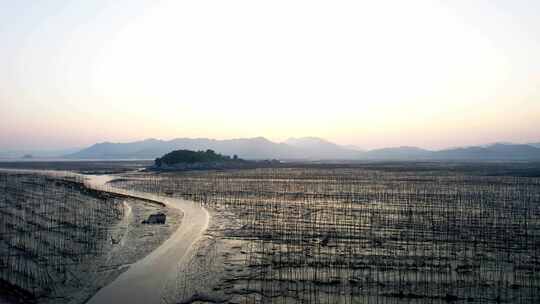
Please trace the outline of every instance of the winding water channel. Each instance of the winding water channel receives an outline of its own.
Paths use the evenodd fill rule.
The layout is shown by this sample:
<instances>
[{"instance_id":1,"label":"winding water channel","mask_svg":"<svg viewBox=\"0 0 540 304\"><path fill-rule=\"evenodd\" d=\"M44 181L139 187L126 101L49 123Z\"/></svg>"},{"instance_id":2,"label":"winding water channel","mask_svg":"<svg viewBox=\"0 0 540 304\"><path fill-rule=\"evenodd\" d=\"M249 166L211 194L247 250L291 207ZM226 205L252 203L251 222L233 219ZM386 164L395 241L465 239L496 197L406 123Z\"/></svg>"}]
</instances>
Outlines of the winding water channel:
<instances>
[{"instance_id":1,"label":"winding water channel","mask_svg":"<svg viewBox=\"0 0 540 304\"><path fill-rule=\"evenodd\" d=\"M186 262L187 254L195 242L201 238L208 226L209 220L209 214L201 205L191 201L128 190L105 186L114 177L105 175L93 175L88 177L88 186L100 190L132 197L156 201L164 204L168 207L180 209L184 215L179 228L160 246L144 258L133 264L123 273L110 284L99 290L87 303L95 304L108 303L135 303L157 304L161 303L164 289L166 282L176 278L179 263Z\"/></svg>"},{"instance_id":2,"label":"winding water channel","mask_svg":"<svg viewBox=\"0 0 540 304\"><path fill-rule=\"evenodd\" d=\"M57 176L68 175L73 175L83 176L86 180L86 186L94 189L140 199L149 200L163 204L170 208L175 208L183 211L183 217L180 226L170 237L156 249L142 259L134 263L111 283L98 291L87 303L96 304L108 303L153 304L161 304L166 283L177 278L177 271L182 268L181 264L187 262L189 252L193 245L202 237L208 226L210 218L209 213L200 204L187 200L116 188L107 183L116 177L109 175L82 175L71 172L61 171L15 169L0 169L0 171L33 173Z\"/></svg>"}]
</instances>

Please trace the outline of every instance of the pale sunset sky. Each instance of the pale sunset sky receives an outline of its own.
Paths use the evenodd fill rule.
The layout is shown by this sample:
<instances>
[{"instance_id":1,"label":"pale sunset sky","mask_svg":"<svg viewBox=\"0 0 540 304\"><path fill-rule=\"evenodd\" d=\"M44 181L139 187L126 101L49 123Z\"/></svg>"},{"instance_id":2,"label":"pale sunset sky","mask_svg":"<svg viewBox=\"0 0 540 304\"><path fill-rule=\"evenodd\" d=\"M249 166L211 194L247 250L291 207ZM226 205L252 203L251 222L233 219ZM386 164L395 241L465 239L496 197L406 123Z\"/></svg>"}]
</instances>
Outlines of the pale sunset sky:
<instances>
[{"instance_id":1,"label":"pale sunset sky","mask_svg":"<svg viewBox=\"0 0 540 304\"><path fill-rule=\"evenodd\" d=\"M207 137L220 139L263 136L275 141L283 141L289 137L318 136L340 144L355 145L365 149L406 145L434 149L498 142L540 142L540 0L523 0L299 1L293 0L247 1L149 1L120 0L110 1L26 1L0 0L0 150L82 147L103 141L124 142L148 138Z\"/></svg>"}]
</instances>

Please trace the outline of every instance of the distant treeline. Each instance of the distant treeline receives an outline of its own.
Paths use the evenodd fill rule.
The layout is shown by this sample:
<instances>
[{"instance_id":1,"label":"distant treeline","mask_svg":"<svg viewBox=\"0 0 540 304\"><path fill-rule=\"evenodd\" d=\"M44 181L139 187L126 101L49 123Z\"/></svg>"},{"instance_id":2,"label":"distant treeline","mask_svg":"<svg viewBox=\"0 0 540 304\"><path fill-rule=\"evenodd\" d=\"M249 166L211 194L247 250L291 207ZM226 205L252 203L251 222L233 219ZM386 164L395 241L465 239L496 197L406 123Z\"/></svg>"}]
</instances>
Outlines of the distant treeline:
<instances>
[{"instance_id":1,"label":"distant treeline","mask_svg":"<svg viewBox=\"0 0 540 304\"><path fill-rule=\"evenodd\" d=\"M183 163L189 164L202 163L224 162L237 161L242 161L235 155L232 157L220 154L212 150L208 149L209 150L203 151L179 150L173 151L164 155L160 158L156 158L155 163L156 166L162 166L163 164L172 165Z\"/></svg>"}]
</instances>

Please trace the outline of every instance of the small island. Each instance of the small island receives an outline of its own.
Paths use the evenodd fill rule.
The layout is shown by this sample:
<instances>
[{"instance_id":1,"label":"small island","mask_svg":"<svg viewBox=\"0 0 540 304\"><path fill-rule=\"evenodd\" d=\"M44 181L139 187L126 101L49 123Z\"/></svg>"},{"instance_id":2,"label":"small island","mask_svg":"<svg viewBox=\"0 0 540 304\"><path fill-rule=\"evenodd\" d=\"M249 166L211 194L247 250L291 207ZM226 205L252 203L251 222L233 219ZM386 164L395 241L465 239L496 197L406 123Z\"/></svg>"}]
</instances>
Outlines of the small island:
<instances>
[{"instance_id":1,"label":"small island","mask_svg":"<svg viewBox=\"0 0 540 304\"><path fill-rule=\"evenodd\" d=\"M156 158L155 161L154 168L165 170L186 170L209 169L223 169L244 167L250 163L250 162L240 159L236 154L232 157L220 154L212 150L209 149L205 151L177 150L166 154L160 158Z\"/></svg>"}]
</instances>

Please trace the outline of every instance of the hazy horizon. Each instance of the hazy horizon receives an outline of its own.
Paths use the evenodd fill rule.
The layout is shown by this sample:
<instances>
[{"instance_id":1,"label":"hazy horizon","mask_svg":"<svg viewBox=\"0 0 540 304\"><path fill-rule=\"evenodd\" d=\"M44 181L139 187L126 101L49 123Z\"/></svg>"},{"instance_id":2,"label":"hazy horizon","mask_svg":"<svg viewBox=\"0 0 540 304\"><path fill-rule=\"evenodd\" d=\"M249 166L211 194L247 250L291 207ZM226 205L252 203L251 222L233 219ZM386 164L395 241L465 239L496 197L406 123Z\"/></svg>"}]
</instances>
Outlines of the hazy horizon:
<instances>
[{"instance_id":1,"label":"hazy horizon","mask_svg":"<svg viewBox=\"0 0 540 304\"><path fill-rule=\"evenodd\" d=\"M324 140L348 149L362 151L370 151L380 149L389 148L412 147L432 151L437 151L458 148L464 148L478 146L487 146L495 144L533 144L537 145L540 144L540 140L525 142L510 142L498 141L487 143L481 143L472 145L452 146L437 148L431 148L427 147L410 145L388 146L383 146L367 148L358 145L343 143L338 143L324 138L313 136L292 137L284 140L279 140L279 141L270 139L264 136L255 136L257 137L241 138L224 138L218 139L214 138L192 137L178 137L165 139L152 137L153 138L143 138L130 141L98 141L85 146L37 149L26 148L18 149L8 149L0 150L0 152L46 152L50 153L55 152L64 152L70 154L87 148L95 144L101 144L106 143L119 144L144 141L148 140L169 141L177 139L199 139L222 140L252 139L257 138L263 138L275 143L284 143L288 144L287 141L293 139L308 139Z\"/></svg>"},{"instance_id":2,"label":"hazy horizon","mask_svg":"<svg viewBox=\"0 0 540 304\"><path fill-rule=\"evenodd\" d=\"M0 150L45 150L85 147L98 142L126 142L152 138L208 137L218 139L264 137L280 143L290 137L317 136L341 145L353 145L363 149L403 146L415 146L433 150L498 142L528 143L540 140L540 1L372 1L360 3L353 1L275 1L264 3L249 1L203 1L189 2L167 1L94 1L84 2L63 0L52 2L5 2L0 5L0 134Z\"/></svg>"}]
</instances>

